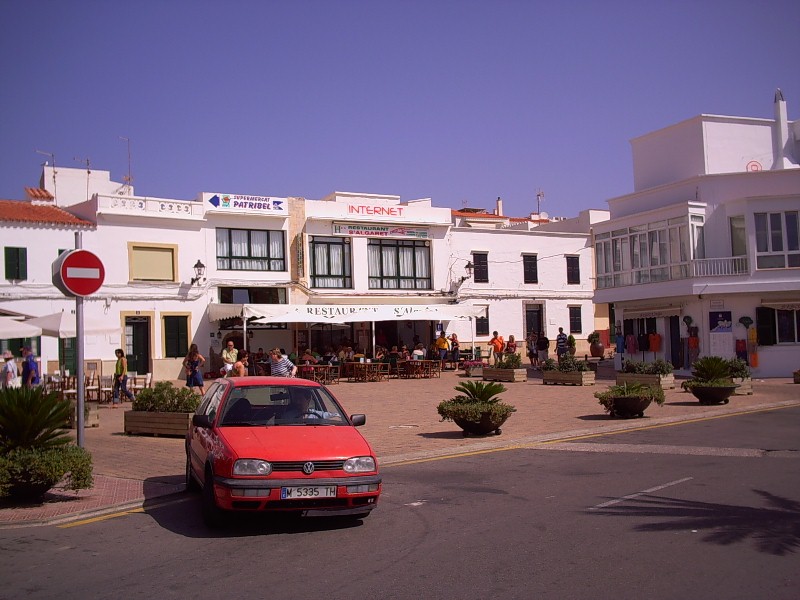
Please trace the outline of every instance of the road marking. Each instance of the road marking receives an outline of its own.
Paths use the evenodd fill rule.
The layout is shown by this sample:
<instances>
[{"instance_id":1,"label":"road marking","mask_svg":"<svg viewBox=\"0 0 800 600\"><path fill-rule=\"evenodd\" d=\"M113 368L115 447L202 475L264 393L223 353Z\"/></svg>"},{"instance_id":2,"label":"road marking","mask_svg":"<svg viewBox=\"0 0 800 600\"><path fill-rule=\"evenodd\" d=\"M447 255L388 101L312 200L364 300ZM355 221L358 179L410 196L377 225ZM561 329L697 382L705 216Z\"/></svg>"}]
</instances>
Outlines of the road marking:
<instances>
[{"instance_id":1,"label":"road marking","mask_svg":"<svg viewBox=\"0 0 800 600\"><path fill-rule=\"evenodd\" d=\"M632 494L620 497L588 508L588 510L595 510L616 504L650 493L657 491L689 481L693 479L691 476L657 486Z\"/></svg>"},{"instance_id":2,"label":"road marking","mask_svg":"<svg viewBox=\"0 0 800 600\"><path fill-rule=\"evenodd\" d=\"M570 442L566 443L548 444L542 449L547 450L597 453L620 453L653 454L685 455L696 456L717 456L751 458L751 457L760 458L767 456L767 451L760 449L695 446L681 446L657 444L623 444Z\"/></svg>"},{"instance_id":3,"label":"road marking","mask_svg":"<svg viewBox=\"0 0 800 600\"><path fill-rule=\"evenodd\" d=\"M141 506L129 509L100 515L57 525L56 528L69 528L99 522L133 514L145 512L145 508ZM147 505L147 510L151 510L190 501L194 497L179 498L163 502L154 502Z\"/></svg>"}]
</instances>

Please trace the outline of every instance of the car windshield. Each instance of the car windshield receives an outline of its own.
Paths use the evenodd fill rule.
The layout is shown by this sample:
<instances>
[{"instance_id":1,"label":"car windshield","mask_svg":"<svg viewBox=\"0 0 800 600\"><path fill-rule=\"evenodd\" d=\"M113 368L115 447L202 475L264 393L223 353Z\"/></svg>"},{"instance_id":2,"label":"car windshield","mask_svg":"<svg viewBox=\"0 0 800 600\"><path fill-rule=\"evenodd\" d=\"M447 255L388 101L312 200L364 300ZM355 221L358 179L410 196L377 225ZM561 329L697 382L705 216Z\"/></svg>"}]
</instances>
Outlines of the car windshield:
<instances>
[{"instance_id":1,"label":"car windshield","mask_svg":"<svg viewBox=\"0 0 800 600\"><path fill-rule=\"evenodd\" d=\"M233 389L224 406L220 426L341 425L347 425L342 409L335 400L325 389L312 386L272 385L270 386L250 386Z\"/></svg>"}]
</instances>

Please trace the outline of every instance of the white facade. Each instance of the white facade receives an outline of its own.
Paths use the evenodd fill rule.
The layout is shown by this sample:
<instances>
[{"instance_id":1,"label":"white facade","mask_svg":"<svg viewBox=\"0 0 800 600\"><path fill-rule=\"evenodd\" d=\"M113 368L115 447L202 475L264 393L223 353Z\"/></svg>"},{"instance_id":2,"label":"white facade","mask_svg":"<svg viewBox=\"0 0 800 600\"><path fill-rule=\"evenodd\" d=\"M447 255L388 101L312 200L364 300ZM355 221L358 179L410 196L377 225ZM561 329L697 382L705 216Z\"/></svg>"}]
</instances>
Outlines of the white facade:
<instances>
[{"instance_id":1,"label":"white facade","mask_svg":"<svg viewBox=\"0 0 800 600\"><path fill-rule=\"evenodd\" d=\"M472 340L484 347L491 335L475 332L486 328L517 337L522 348L532 309L538 309L548 336L554 340L559 325L570 331L570 317L581 326L574 333L580 344L594 328L588 217L554 223L554 231L534 227L531 220L500 217L484 228L448 209L433 206L430 199L402 201L397 196L336 192L320 200L201 193L195 201L134 196L132 187L111 181L107 171L59 168L45 167L41 184L56 197L55 204L96 225L82 233L82 247L98 255L105 265L105 282L99 291L84 300L85 319L120 326L123 336L87 336L84 356L102 361L104 371L113 367L113 350L121 346L133 360L132 371L153 372L155 379L179 379L181 356L175 356L174 338L182 334L208 357L217 355L227 337L251 349L325 344L330 340L304 323L245 323L240 318L269 314L265 305L382 306L388 309L372 311L383 320L350 321L345 333L356 346L411 344L415 336L428 345L439 328L458 333L464 347ZM69 229L55 235L44 229L17 232L5 227L4 243L28 247L30 269L28 282L0 282L0 311L37 316L75 308L74 300L63 297L50 282L50 265L61 249L74 247L74 235ZM488 283L466 278L465 266L478 252L488 255ZM58 340L42 337L41 361L50 372L58 367ZM524 284L523 255L537 255L538 282ZM565 252L579 272L579 281L568 285ZM346 269L328 256L329 252L346 254ZM455 310L459 306L477 306L483 321L479 327L473 310ZM193 268L199 261L206 268L198 279ZM414 307L415 317L402 307Z\"/></svg>"},{"instance_id":2,"label":"white facade","mask_svg":"<svg viewBox=\"0 0 800 600\"><path fill-rule=\"evenodd\" d=\"M635 193L609 200L611 219L594 227L597 287L594 302L613 303L622 334L641 335L655 329L664 341L658 352L638 351L627 355L638 360L664 358L687 370L694 355L749 356L756 377L789 376L800 364L800 256L798 218L800 207L800 171L797 161L800 138L798 122L787 121L785 103L780 95L776 96L774 120L703 115L633 140ZM697 327L697 342L689 342L689 327ZM752 332L743 324L752 321ZM700 346L693 354L689 345Z\"/></svg>"}]
</instances>

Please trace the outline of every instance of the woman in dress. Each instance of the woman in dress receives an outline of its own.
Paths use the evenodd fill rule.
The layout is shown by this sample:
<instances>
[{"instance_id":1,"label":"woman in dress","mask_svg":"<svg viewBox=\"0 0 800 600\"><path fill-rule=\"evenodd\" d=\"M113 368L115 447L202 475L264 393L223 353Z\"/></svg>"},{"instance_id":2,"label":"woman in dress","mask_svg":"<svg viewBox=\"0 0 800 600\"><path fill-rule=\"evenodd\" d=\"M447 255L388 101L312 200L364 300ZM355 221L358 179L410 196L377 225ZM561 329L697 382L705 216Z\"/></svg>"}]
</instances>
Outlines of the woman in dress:
<instances>
[{"instance_id":1,"label":"woman in dress","mask_svg":"<svg viewBox=\"0 0 800 600\"><path fill-rule=\"evenodd\" d=\"M204 395L204 383L203 376L199 368L205 364L205 358L199 352L196 344L191 344L188 352L183 362L186 375L186 386L192 389L198 386L200 395Z\"/></svg>"}]
</instances>

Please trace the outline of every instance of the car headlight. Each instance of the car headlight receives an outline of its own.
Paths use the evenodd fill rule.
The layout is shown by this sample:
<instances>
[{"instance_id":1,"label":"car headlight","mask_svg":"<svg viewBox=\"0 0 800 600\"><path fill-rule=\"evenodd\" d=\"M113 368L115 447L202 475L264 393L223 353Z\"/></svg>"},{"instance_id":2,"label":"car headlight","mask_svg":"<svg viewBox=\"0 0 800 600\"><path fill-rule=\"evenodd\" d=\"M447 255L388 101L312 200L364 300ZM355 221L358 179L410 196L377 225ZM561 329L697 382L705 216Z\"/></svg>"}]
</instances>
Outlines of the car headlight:
<instances>
[{"instance_id":1,"label":"car headlight","mask_svg":"<svg viewBox=\"0 0 800 600\"><path fill-rule=\"evenodd\" d=\"M255 459L239 459L234 463L233 470L233 475L252 475L265 476L271 474L272 470L272 467L270 463L266 461Z\"/></svg>"},{"instance_id":2,"label":"car headlight","mask_svg":"<svg viewBox=\"0 0 800 600\"><path fill-rule=\"evenodd\" d=\"M367 472L376 471L376 466L374 458L370 456L363 456L361 457L356 457L346 460L343 467L344 471L350 473Z\"/></svg>"}]
</instances>

